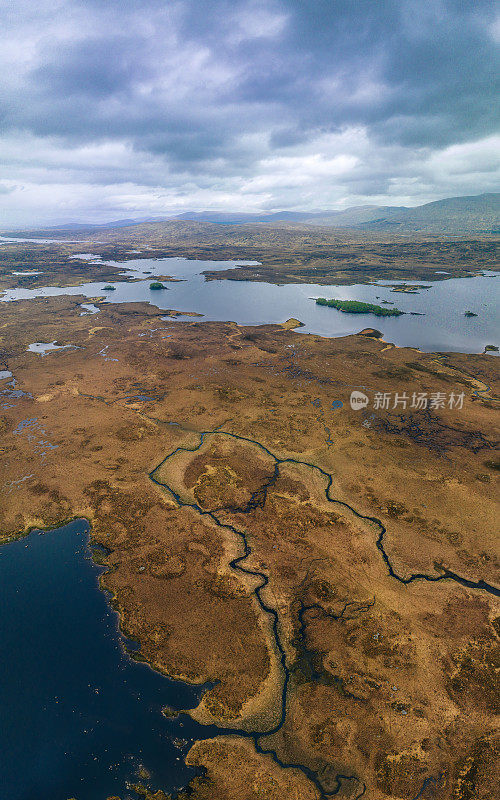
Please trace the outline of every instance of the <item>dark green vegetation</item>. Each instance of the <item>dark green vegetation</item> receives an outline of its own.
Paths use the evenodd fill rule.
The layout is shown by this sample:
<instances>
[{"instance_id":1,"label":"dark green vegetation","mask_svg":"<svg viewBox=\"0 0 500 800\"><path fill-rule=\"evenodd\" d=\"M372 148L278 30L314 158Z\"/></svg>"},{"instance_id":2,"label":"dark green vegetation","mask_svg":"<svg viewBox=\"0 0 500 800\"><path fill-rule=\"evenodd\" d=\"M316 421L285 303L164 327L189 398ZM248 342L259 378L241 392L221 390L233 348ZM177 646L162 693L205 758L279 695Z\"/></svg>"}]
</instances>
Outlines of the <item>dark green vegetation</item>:
<instances>
[{"instance_id":1,"label":"dark green vegetation","mask_svg":"<svg viewBox=\"0 0 500 800\"><path fill-rule=\"evenodd\" d=\"M316 304L334 308L345 313L363 314L368 313L372 313L378 316L399 316L405 313L396 308L390 309L383 308L378 305L352 300L342 300L334 299L328 300L325 298L316 298Z\"/></svg>"},{"instance_id":2,"label":"dark green vegetation","mask_svg":"<svg viewBox=\"0 0 500 800\"><path fill-rule=\"evenodd\" d=\"M115 287L111 285L107 285L103 287L103 290L108 291L114 291L116 287Z\"/></svg>"},{"instance_id":3,"label":"dark green vegetation","mask_svg":"<svg viewBox=\"0 0 500 800\"><path fill-rule=\"evenodd\" d=\"M167 288L159 281L155 281L150 284L150 289L153 290L159 290Z\"/></svg>"},{"instance_id":4,"label":"dark green vegetation","mask_svg":"<svg viewBox=\"0 0 500 800\"><path fill-rule=\"evenodd\" d=\"M476 317L479 316L475 313L470 311L466 311L464 315L466 317Z\"/></svg>"},{"instance_id":5,"label":"dark green vegetation","mask_svg":"<svg viewBox=\"0 0 500 800\"><path fill-rule=\"evenodd\" d=\"M488 345L485 346L485 351L491 351L498 352L499 350L498 346L488 344Z\"/></svg>"}]
</instances>

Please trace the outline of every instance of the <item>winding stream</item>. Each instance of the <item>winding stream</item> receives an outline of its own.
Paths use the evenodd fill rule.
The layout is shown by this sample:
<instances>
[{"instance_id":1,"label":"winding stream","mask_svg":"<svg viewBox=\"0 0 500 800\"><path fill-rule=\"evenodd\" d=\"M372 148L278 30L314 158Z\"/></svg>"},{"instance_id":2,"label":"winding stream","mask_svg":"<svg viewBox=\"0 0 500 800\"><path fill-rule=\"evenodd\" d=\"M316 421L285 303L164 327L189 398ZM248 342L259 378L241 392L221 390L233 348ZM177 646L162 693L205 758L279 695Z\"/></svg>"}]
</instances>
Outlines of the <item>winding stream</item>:
<instances>
[{"instance_id":1,"label":"winding stream","mask_svg":"<svg viewBox=\"0 0 500 800\"><path fill-rule=\"evenodd\" d=\"M283 675L279 717L269 730L254 732L200 725L185 714L165 719L160 710L165 704L178 710L196 706L204 689L173 681L130 659L123 647L135 647L119 633L118 619L98 585L99 567L92 561L88 547L88 523L80 519L59 530L40 535L37 530L0 548L0 638L6 658L0 659L0 705L3 711L0 760L5 796L12 800L65 800L69 797L88 800L114 795L131 798L129 785L143 782L142 767L150 774L145 784L172 792L186 785L196 771L186 766L182 757L193 741L229 733L251 739L258 753L270 755L280 767L299 769L327 799L346 789L352 799L362 797L367 789L359 776L339 773L326 763L314 770L304 764L284 762L266 740L284 726L292 674L281 638L278 611L262 597L270 579L264 572L244 565L252 551L245 530L221 521L217 513L182 499L170 485L157 474L177 452L198 452L210 436L221 436L255 446L273 461L272 471L244 507L224 510L247 514L266 501L267 493L279 477L281 465L293 464L316 471L326 481L325 496L328 502L344 507L377 530L376 544L391 577L405 585L420 580L433 582L448 580L500 596L500 589L481 580L474 582L445 569L439 576L416 573L406 577L395 572L384 546L385 527L378 519L362 515L347 504L332 497L333 476L313 463L292 458L280 458L258 441L217 429L199 432L199 442L193 447L178 446L151 471L149 478L179 504L234 534L242 542L242 553L229 563L232 569L258 581L253 593L262 611L270 619L272 635ZM366 612L371 605L347 604L337 616L318 605L300 605L297 615L299 638L304 638L306 613L316 612L337 618ZM437 780L430 775L425 786Z\"/></svg>"},{"instance_id":2,"label":"winding stream","mask_svg":"<svg viewBox=\"0 0 500 800\"><path fill-rule=\"evenodd\" d=\"M253 591L258 605L269 620L282 677L279 719L264 733L197 725L187 714L167 719L160 712L165 703L178 710L195 707L203 690L175 682L130 659L123 647L128 644L118 631L117 618L97 584L98 568L89 560L87 524L81 520L41 537L37 532L0 548L0 588L4 611L0 619L1 644L10 657L1 661L0 698L7 712L1 738L0 755L9 800L51 800L75 796L80 800L125 793L129 782L136 782L142 765L152 774L147 784L170 792L185 786L195 773L183 761L182 755L193 741L227 733L251 738L257 752L270 755L280 767L299 769L318 789L324 799L346 789L352 799L364 796L367 786L357 776L338 773L327 763L314 770L305 765L283 762L266 740L283 728L293 673L282 641L278 611L263 598L270 577L245 565L252 552L245 530L222 521L216 513L182 499L169 484L159 479L159 471L177 452L198 452L209 436L223 436L255 446L274 461L273 471L243 508L223 509L244 514L265 503L268 491L279 478L281 465L293 464L313 470L325 481L325 500L346 509L375 530L374 543L391 578L406 586L418 581L435 583L446 580L500 597L500 589L480 579L475 582L444 568L439 574L398 574L385 548L386 528L378 518L362 515L350 505L331 496L333 476L315 464L291 458L280 458L258 441L217 429L200 432L197 446L175 448L150 473L148 477L178 503L238 537L243 551L229 563L232 569L258 582ZM437 282L417 295L395 293L382 285L333 286L289 285L203 280L202 269L224 269L240 262L204 262L181 259L143 259L122 263L123 276L140 280L114 282L113 302L146 301L159 307L196 311L211 321L231 318L244 325L283 321L292 316L306 323L302 331L329 336L346 335L368 325L382 328L386 339L432 351L452 350L479 352L496 338L495 300L500 282L490 276ZM405 311L420 311L426 315L394 318L356 317L318 306L309 298L319 296L393 303ZM0 298L6 301L63 294L93 297L102 294L102 282L73 287L10 290ZM297 614L299 638L305 639L306 614L319 613L338 619L368 611L369 606L345 606L337 616L318 605L300 604ZM148 271L180 277L163 292L150 292ZM324 426L328 444L332 440L318 405L318 419ZM476 392L486 397L490 388L479 381ZM474 320L464 318L464 308L480 313ZM439 779L429 775L424 781L422 791ZM285 369L297 370L291 353ZM70 708L64 698L67 688L74 704ZM32 769L19 771L19 765L32 761ZM21 681L25 693L20 703L18 686ZM84 310L99 313L97 306L83 306ZM66 597L72 597L66 613L63 608ZM67 646L61 653L61 631ZM27 742L26 729L34 734ZM178 748L175 739L187 742ZM311 679L318 676L311 665Z\"/></svg>"},{"instance_id":3,"label":"winding stream","mask_svg":"<svg viewBox=\"0 0 500 800\"><path fill-rule=\"evenodd\" d=\"M89 543L89 523L78 519L57 530L44 533L37 531L0 547L0 710L0 753L1 797L7 800L103 800L109 796L136 797L127 787L128 783L145 783L155 790L176 791L186 785L198 772L185 764L183 756L194 741L226 732L214 726L202 726L186 714L166 718L160 711L166 705L178 711L195 707L206 687L197 687L169 679L152 670L148 665L131 659L127 651L137 650L137 646L119 633L118 620L97 580L103 571L92 559ZM150 779L141 778L141 766L150 773Z\"/></svg>"},{"instance_id":4,"label":"winding stream","mask_svg":"<svg viewBox=\"0 0 500 800\"><path fill-rule=\"evenodd\" d=\"M279 633L279 616L275 607L268 605L261 594L269 583L269 577L263 572L246 567L244 563L252 552L245 531L219 519L215 511L206 510L196 503L184 501L172 486L156 477L156 473L179 452L198 452L209 436L223 436L256 446L274 461L274 473L251 496L246 506L239 508L225 507L225 512L248 513L265 503L268 491L279 477L281 464L293 464L308 468L319 473L326 480L325 495L327 501L347 509L358 519L372 524L379 530L375 543L386 565L390 576L405 586L419 580L435 583L445 580L451 580L469 588L486 591L500 598L500 589L482 580L472 581L446 569L436 576L417 572L406 577L398 574L392 565L384 545L385 527L379 519L361 514L347 503L332 497L333 476L315 464L292 458L280 458L258 441L218 429L199 432L200 442L194 447L179 446L164 458L149 474L150 479L158 486L167 491L180 507L189 508L200 516L208 518L219 527L228 530L240 538L244 552L229 563L231 568L247 576L258 579L259 583L253 591L261 609L271 620L274 642L283 673L283 680L280 718L276 725L265 733L257 732L249 734L238 730L239 735L250 735L258 752L270 755L282 767L299 769L315 784L324 797L335 796L346 782L357 782L360 788L355 797L360 799L366 790L365 784L356 776L335 773L332 785L325 785L324 775L300 764L283 762L275 751L264 746L262 740L278 732L285 724L288 693L291 677L284 646ZM318 605L306 606L302 604L298 614L299 632L304 630L304 613L313 610L318 610L336 619L344 615L350 603L347 603L340 615L335 616ZM358 606L357 613L368 610L369 606Z\"/></svg>"}]
</instances>

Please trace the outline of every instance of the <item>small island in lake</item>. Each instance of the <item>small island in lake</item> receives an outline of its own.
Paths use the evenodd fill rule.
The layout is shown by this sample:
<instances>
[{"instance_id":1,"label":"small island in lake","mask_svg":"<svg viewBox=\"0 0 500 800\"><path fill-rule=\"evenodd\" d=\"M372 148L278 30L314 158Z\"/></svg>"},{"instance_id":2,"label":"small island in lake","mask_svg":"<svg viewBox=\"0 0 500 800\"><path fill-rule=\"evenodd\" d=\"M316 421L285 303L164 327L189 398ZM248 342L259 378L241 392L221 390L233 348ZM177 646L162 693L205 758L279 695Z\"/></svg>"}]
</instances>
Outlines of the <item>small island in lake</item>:
<instances>
[{"instance_id":1,"label":"small island in lake","mask_svg":"<svg viewBox=\"0 0 500 800\"><path fill-rule=\"evenodd\" d=\"M372 313L378 316L398 316L406 313L396 308L390 309L385 309L378 305L354 300L342 300L334 299L328 300L325 298L316 298L316 304L331 307L346 313L353 313L357 314Z\"/></svg>"},{"instance_id":2,"label":"small island in lake","mask_svg":"<svg viewBox=\"0 0 500 800\"><path fill-rule=\"evenodd\" d=\"M476 317L479 316L475 313L470 311L466 311L464 314L465 317Z\"/></svg>"},{"instance_id":3,"label":"small island in lake","mask_svg":"<svg viewBox=\"0 0 500 800\"><path fill-rule=\"evenodd\" d=\"M378 331L377 329L371 328L364 328L366 329L361 330L358 335L361 335L377 339L381 339L383 335L382 332Z\"/></svg>"},{"instance_id":4,"label":"small island in lake","mask_svg":"<svg viewBox=\"0 0 500 800\"><path fill-rule=\"evenodd\" d=\"M151 283L149 288L152 290L156 290L165 289L166 287L160 281L156 281Z\"/></svg>"},{"instance_id":5,"label":"small island in lake","mask_svg":"<svg viewBox=\"0 0 500 800\"><path fill-rule=\"evenodd\" d=\"M103 291L113 291L117 288L111 285L107 285L103 287Z\"/></svg>"}]
</instances>

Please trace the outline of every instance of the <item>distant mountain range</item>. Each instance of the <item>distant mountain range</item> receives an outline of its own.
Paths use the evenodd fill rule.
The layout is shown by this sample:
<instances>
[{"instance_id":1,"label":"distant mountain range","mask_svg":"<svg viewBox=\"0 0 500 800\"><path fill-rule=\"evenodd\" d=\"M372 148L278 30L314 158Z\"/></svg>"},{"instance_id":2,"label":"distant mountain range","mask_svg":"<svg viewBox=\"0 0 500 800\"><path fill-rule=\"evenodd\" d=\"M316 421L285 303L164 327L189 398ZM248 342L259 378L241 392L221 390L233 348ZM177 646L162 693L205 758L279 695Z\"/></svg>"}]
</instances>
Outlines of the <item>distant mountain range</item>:
<instances>
[{"instance_id":1,"label":"distant mountain range","mask_svg":"<svg viewBox=\"0 0 500 800\"><path fill-rule=\"evenodd\" d=\"M100 224L84 223L68 223L50 227L44 230L50 230L54 231L58 230L65 231L83 231L103 229L125 227L129 227L135 225L144 223L165 221L167 217L140 217L142 218L121 219Z\"/></svg>"},{"instance_id":2,"label":"distant mountain range","mask_svg":"<svg viewBox=\"0 0 500 800\"><path fill-rule=\"evenodd\" d=\"M473 196L448 198L412 208L401 206L354 206L341 211L297 212L277 212L269 214L244 214L232 213L188 212L178 215L173 219L228 224L265 223L294 223L341 228L353 228L358 230L411 231L426 233L451 233L455 234L477 232L500 233L500 192Z\"/></svg>"},{"instance_id":3,"label":"distant mountain range","mask_svg":"<svg viewBox=\"0 0 500 800\"><path fill-rule=\"evenodd\" d=\"M117 220L101 224L70 223L43 229L45 235L48 231L57 232L93 233L102 230L130 227L149 223L176 222L191 222L227 225L267 224L277 227L299 225L383 232L455 235L486 234L500 234L500 192L479 195L448 198L411 208L403 206L356 206L338 211L296 212L290 211L256 214L233 212L188 212L168 217L146 217Z\"/></svg>"}]
</instances>

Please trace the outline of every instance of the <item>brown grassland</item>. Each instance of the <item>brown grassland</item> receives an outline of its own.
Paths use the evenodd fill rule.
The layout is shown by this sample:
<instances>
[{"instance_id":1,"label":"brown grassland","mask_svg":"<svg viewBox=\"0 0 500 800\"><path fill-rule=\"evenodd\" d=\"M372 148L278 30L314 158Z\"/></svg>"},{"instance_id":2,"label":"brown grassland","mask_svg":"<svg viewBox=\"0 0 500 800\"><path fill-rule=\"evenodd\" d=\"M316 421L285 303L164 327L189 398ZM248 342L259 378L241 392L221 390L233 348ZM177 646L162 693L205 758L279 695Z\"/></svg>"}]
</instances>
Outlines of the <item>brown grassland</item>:
<instances>
[{"instance_id":1,"label":"brown grassland","mask_svg":"<svg viewBox=\"0 0 500 800\"><path fill-rule=\"evenodd\" d=\"M158 258L180 256L195 259L257 261L262 266L238 266L213 273L208 269L205 273L209 279L252 280L283 284L288 283L345 284L364 283L379 279L425 282L474 275L499 263L500 238L486 235L448 237L360 232L296 224L281 225L261 224L227 225L193 222L142 223L131 227L84 233L65 234L73 240L54 244L2 244L0 267L0 290L12 286L77 285L83 281L110 280L118 273L115 267L104 269L87 261L67 260L67 256L89 251L101 255L104 261L115 260L123 261L141 257ZM42 276L13 278L11 270L31 269L34 257L44 263ZM40 236L47 235L47 231L34 232Z\"/></svg>"},{"instance_id":2,"label":"brown grassland","mask_svg":"<svg viewBox=\"0 0 500 800\"><path fill-rule=\"evenodd\" d=\"M5 381L0 383L2 537L20 536L33 526L48 528L82 515L90 520L92 540L108 547L103 584L111 591L125 631L140 641L142 656L158 671L193 682L215 682L193 715L243 732L195 744L187 759L207 771L190 787L192 800L319 800L338 789L337 797L350 800L363 794L371 800L491 800L499 783L500 613L497 523L499 360L492 356L451 354L446 358L392 345L366 334L328 340L275 325L247 328L224 322L170 322L145 305L101 305L98 316L80 316L80 298L61 297L2 304L0 327L1 367L11 370L23 395L11 397ZM373 392L465 392L464 409L364 413L349 409L350 391L363 386ZM32 341L57 342L74 347L40 356L25 350ZM284 655L284 670L270 614L258 600L259 574L269 579L260 596L277 618L277 636ZM60 249L47 247L54 273L65 268ZM78 262L74 280L90 280L94 267ZM279 723L285 674L288 678L284 725ZM245 731L261 732L259 753ZM229 562L244 555L244 540L252 550L237 568ZM366 258L381 259L381 243ZM466 270L466 249L455 268ZM289 277L291 265L282 255L283 269ZM425 269L412 277L430 279Z\"/></svg>"}]
</instances>

